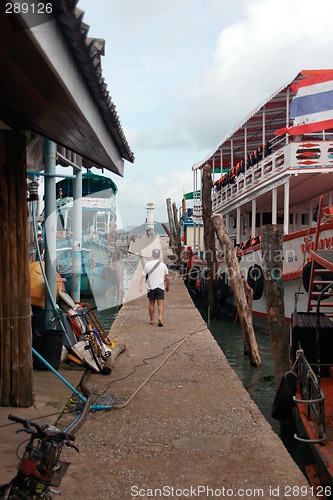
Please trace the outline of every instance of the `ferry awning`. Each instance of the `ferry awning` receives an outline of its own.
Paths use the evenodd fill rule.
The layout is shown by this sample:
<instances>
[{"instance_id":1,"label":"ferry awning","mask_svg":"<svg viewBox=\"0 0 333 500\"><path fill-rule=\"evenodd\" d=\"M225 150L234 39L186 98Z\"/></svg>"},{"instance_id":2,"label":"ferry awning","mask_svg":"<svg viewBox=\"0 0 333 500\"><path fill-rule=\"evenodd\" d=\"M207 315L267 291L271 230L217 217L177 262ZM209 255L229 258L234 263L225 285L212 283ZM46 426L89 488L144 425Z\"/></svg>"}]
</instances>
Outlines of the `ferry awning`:
<instances>
[{"instance_id":1,"label":"ferry awning","mask_svg":"<svg viewBox=\"0 0 333 500\"><path fill-rule=\"evenodd\" d=\"M76 153L86 159L83 165L101 167L120 175L124 173L124 160L134 162L134 156L128 144L117 113L102 75L101 58L104 53L104 41L100 39L92 39L87 36L89 28L83 21L83 12L75 7L79 0L53 0L47 3L52 6L52 13L39 17L5 12L3 3L0 13L0 121L1 127L16 130L31 130Z\"/></svg>"},{"instance_id":2,"label":"ferry awning","mask_svg":"<svg viewBox=\"0 0 333 500\"><path fill-rule=\"evenodd\" d=\"M288 113L288 105L295 94L291 89L291 85L303 78L302 74L298 72L298 75L290 82L283 86L269 97L266 101L256 108L241 122L234 127L218 144L216 148L201 161L193 165L192 170L200 168L207 163L216 169L228 169L241 159L245 158L245 137L247 146L247 154L249 154L265 142L273 139L275 131L280 128L285 127L289 120ZM232 154L234 161L231 166L231 160ZM263 137L263 129L265 132L265 137Z\"/></svg>"}]
</instances>

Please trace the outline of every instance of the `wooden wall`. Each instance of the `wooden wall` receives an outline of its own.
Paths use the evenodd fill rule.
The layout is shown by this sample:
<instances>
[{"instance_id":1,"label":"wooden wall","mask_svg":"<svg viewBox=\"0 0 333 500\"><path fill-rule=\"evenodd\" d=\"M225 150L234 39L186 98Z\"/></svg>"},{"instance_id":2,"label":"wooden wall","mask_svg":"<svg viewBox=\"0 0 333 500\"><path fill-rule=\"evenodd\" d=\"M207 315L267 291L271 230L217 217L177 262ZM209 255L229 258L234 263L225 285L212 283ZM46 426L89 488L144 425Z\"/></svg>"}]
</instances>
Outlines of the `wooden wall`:
<instances>
[{"instance_id":1,"label":"wooden wall","mask_svg":"<svg viewBox=\"0 0 333 500\"><path fill-rule=\"evenodd\" d=\"M31 350L32 337L31 332L31 319L30 286L28 262L28 234L26 170L25 157L26 146L24 133L1 131L0 136L0 405L25 407L33 405L32 355Z\"/></svg>"}]
</instances>

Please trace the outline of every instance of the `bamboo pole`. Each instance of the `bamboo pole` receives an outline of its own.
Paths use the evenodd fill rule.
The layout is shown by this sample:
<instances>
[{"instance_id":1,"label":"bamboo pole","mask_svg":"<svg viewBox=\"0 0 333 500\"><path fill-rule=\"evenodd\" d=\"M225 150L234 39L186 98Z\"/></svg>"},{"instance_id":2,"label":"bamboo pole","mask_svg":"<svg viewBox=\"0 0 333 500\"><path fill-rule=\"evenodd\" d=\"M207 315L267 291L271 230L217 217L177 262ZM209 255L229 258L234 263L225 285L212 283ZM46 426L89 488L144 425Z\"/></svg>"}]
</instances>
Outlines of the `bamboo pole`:
<instances>
[{"instance_id":1,"label":"bamboo pole","mask_svg":"<svg viewBox=\"0 0 333 500\"><path fill-rule=\"evenodd\" d=\"M261 359L259 349L256 341L251 316L246 298L244 287L244 281L241 274L237 257L233 246L226 229L222 217L219 215L213 215L212 220L217 236L221 245L224 250L224 254L229 273L229 277L234 294L239 317L245 341L245 343L249 350L249 357L251 365L259 367L261 366Z\"/></svg>"}]
</instances>

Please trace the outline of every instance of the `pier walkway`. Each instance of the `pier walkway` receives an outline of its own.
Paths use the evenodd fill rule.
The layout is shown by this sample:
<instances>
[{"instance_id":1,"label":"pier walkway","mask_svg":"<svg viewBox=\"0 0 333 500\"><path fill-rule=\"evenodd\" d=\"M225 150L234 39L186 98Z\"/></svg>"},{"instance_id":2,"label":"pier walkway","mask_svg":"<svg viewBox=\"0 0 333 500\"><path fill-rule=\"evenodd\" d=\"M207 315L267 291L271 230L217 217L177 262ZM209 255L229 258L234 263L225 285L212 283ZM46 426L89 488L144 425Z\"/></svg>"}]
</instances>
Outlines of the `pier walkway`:
<instances>
[{"instance_id":1,"label":"pier walkway","mask_svg":"<svg viewBox=\"0 0 333 500\"><path fill-rule=\"evenodd\" d=\"M171 272L171 291L166 295L164 328L149 324L146 296L137 297L141 272L138 268L132 282L127 301L120 311L109 335L126 344L126 351L117 358L116 366L110 376L93 375L89 382L93 391L99 394L98 402L112 402L124 407L105 412L96 412L90 415L77 437L81 452L72 458L72 464L63 482L64 492L72 499L75 492L86 499L111 498L122 500L134 498L247 498L313 498L307 481L242 385L194 305L183 282L176 272Z\"/></svg>"},{"instance_id":2,"label":"pier walkway","mask_svg":"<svg viewBox=\"0 0 333 500\"><path fill-rule=\"evenodd\" d=\"M60 486L67 500L85 499L89 500L106 499L127 500L131 499L196 498L204 499L217 498L315 498L305 478L244 388L202 319L177 272L171 272L171 291L166 295L164 328L149 324L147 298L138 294L140 269L135 273L126 301L111 328L110 337L126 345L126 351L120 354L111 375L92 374L88 382L89 389L96 395L96 403L113 405L111 410L91 412L76 436L76 442L80 449L80 453L69 450L62 455L72 463ZM35 418L44 407L41 400L46 400L57 409L66 403L65 392L61 387L54 397L54 389L60 384L50 372L33 372L36 380L36 406L30 409L0 408L0 419L3 424L10 411ZM1 461L2 474L14 474L14 467L5 468L10 454L16 450L11 444L15 428L2 428L1 440L6 446ZM80 371L76 370L64 376L78 383ZM19 443L25 438L20 434Z\"/></svg>"}]
</instances>

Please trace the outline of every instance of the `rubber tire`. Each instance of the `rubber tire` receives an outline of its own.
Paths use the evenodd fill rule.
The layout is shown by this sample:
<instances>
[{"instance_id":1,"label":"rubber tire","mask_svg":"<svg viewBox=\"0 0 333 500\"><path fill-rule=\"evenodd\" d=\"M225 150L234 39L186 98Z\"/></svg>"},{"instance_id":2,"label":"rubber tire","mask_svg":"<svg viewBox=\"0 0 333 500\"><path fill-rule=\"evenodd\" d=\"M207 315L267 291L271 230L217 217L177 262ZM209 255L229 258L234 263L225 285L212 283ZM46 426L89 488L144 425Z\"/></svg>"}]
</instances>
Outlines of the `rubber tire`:
<instances>
[{"instance_id":1,"label":"rubber tire","mask_svg":"<svg viewBox=\"0 0 333 500\"><path fill-rule=\"evenodd\" d=\"M259 265L255 264L255 265L251 266L248 271L247 280L248 285L253 289L253 300L258 300L262 297L264 286L264 278L262 269Z\"/></svg>"},{"instance_id":2,"label":"rubber tire","mask_svg":"<svg viewBox=\"0 0 333 500\"><path fill-rule=\"evenodd\" d=\"M284 421L288 419L291 415L294 404L293 396L296 394L297 382L298 377L293 372L289 371L290 372L285 373L281 380L278 388L273 402L271 416L275 419L280 421Z\"/></svg>"},{"instance_id":3,"label":"rubber tire","mask_svg":"<svg viewBox=\"0 0 333 500\"><path fill-rule=\"evenodd\" d=\"M217 283L217 298L219 307L221 307L225 305L227 299L229 288L228 281L228 277L227 273L223 272L223 273L219 275Z\"/></svg>"},{"instance_id":4,"label":"rubber tire","mask_svg":"<svg viewBox=\"0 0 333 500\"><path fill-rule=\"evenodd\" d=\"M310 282L311 270L312 266L312 262L308 262L304 267L302 273L302 280L303 286L306 292L309 292ZM333 283L333 274L328 272L323 274L322 277L324 281L328 281L332 280ZM320 292L323 286L317 285L316 284L315 291ZM318 268L323 269L323 266L319 265ZM315 297L314 300L317 300L317 297Z\"/></svg>"},{"instance_id":5,"label":"rubber tire","mask_svg":"<svg viewBox=\"0 0 333 500\"><path fill-rule=\"evenodd\" d=\"M103 359L103 353L105 356L105 349L100 339L99 334L92 334L94 335L94 339L93 341L90 337L89 344L90 351L98 369L100 373L103 373L104 363L105 362ZM102 356L100 355L100 351L101 349Z\"/></svg>"}]
</instances>

